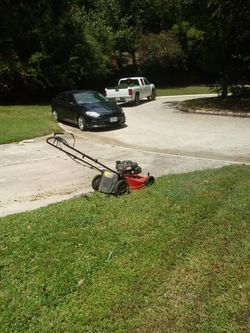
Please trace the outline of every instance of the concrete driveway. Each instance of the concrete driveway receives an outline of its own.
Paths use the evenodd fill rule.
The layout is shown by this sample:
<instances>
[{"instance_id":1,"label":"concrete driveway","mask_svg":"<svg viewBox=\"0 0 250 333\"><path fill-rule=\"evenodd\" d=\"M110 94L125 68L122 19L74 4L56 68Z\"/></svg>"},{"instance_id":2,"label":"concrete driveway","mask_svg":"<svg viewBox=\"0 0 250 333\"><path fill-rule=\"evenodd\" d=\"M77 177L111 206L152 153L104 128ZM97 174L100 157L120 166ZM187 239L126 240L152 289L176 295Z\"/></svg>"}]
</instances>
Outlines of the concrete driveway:
<instances>
[{"instance_id":1,"label":"concrete driveway","mask_svg":"<svg viewBox=\"0 0 250 333\"><path fill-rule=\"evenodd\" d=\"M74 133L76 137L76 148L98 159L113 168L116 160L130 159L138 162L144 173L148 172L157 177L165 174L185 172L210 168L214 168L233 163L243 163L250 164L250 118L242 118L182 113L175 108L178 101L189 98L195 98L195 96L175 96L160 98L152 102L143 102L137 107L124 107L127 120L127 126L121 129L101 131L82 132L75 127L62 124L62 129ZM0 145L0 216L33 209L91 191L91 181L96 172L74 162L61 152L46 144L45 137L21 143Z\"/></svg>"}]
</instances>

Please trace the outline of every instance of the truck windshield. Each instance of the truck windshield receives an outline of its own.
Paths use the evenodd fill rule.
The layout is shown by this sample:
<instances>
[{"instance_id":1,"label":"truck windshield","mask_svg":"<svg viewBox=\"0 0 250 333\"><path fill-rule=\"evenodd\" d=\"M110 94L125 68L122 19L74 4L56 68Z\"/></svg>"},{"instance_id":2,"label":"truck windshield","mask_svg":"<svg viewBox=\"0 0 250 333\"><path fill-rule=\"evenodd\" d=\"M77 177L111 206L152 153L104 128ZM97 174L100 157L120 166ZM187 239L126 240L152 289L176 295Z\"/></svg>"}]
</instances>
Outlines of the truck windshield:
<instances>
[{"instance_id":1,"label":"truck windshield","mask_svg":"<svg viewBox=\"0 0 250 333\"><path fill-rule=\"evenodd\" d=\"M119 87L129 87L138 86L139 84L139 80L137 79L124 79L126 80L121 80L119 83Z\"/></svg>"}]
</instances>

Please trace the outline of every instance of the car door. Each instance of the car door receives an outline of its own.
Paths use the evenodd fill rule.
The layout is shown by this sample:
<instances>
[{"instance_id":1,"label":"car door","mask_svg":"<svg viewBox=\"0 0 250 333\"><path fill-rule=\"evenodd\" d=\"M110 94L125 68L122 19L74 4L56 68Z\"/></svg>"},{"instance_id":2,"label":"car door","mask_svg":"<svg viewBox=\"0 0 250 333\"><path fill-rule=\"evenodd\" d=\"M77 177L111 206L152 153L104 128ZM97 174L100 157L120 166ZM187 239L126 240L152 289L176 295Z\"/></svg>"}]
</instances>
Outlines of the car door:
<instances>
[{"instance_id":1,"label":"car door","mask_svg":"<svg viewBox=\"0 0 250 333\"><path fill-rule=\"evenodd\" d=\"M55 102L54 108L55 108L58 114L58 118L62 120L65 120L65 110L66 96L65 92L62 92L56 97Z\"/></svg>"},{"instance_id":2,"label":"car door","mask_svg":"<svg viewBox=\"0 0 250 333\"><path fill-rule=\"evenodd\" d=\"M145 88L143 79L139 79L140 83L140 99L144 98L145 96Z\"/></svg>"},{"instance_id":3,"label":"car door","mask_svg":"<svg viewBox=\"0 0 250 333\"><path fill-rule=\"evenodd\" d=\"M77 122L77 105L76 103L73 95L72 92L67 92L66 95L66 103L65 112L66 120L70 122L75 123Z\"/></svg>"}]
</instances>

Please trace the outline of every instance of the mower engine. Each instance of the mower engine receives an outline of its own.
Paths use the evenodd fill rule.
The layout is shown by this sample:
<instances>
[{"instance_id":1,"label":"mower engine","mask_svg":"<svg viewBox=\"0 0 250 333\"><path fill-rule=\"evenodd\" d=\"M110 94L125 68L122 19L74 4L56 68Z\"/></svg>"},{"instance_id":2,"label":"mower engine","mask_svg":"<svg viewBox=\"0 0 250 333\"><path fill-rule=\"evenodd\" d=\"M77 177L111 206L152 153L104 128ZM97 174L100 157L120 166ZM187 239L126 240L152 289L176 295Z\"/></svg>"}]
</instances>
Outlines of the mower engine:
<instances>
[{"instance_id":1,"label":"mower engine","mask_svg":"<svg viewBox=\"0 0 250 333\"><path fill-rule=\"evenodd\" d=\"M141 167L139 166L137 162L133 162L130 160L125 160L123 161L116 161L116 169L118 173L122 175L129 174L140 174L142 171Z\"/></svg>"},{"instance_id":2,"label":"mower engine","mask_svg":"<svg viewBox=\"0 0 250 333\"><path fill-rule=\"evenodd\" d=\"M144 187L152 185L155 181L154 177L149 175L149 174L146 176L140 175L142 171L141 167L139 166L137 162L133 162L130 160L126 160L122 161L116 161L116 169L118 173L124 180L127 183L129 191L134 190L136 190L144 188Z\"/></svg>"}]
</instances>

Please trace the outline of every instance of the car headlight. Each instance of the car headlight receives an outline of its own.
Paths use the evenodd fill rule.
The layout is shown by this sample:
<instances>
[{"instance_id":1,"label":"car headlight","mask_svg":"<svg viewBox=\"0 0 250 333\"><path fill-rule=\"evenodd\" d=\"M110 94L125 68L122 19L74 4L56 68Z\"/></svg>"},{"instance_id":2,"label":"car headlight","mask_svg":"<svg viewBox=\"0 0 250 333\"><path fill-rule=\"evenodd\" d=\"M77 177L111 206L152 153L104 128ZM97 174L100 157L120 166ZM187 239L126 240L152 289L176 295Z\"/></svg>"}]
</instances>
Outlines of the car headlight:
<instances>
[{"instance_id":1,"label":"car headlight","mask_svg":"<svg viewBox=\"0 0 250 333\"><path fill-rule=\"evenodd\" d=\"M87 111L86 114L88 116L96 118L100 116L100 114L94 111Z\"/></svg>"}]
</instances>

